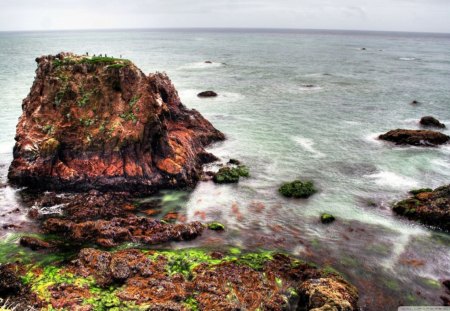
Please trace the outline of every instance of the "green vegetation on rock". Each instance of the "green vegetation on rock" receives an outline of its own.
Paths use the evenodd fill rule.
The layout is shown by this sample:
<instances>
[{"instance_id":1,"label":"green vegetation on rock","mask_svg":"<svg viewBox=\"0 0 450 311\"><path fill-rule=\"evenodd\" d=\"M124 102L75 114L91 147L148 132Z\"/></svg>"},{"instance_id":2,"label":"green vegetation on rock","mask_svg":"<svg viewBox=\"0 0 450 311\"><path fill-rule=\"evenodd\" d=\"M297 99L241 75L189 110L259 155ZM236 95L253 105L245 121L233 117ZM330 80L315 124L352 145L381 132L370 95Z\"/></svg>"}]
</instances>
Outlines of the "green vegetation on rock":
<instances>
[{"instance_id":1,"label":"green vegetation on rock","mask_svg":"<svg viewBox=\"0 0 450 311\"><path fill-rule=\"evenodd\" d=\"M323 213L320 218L322 223L324 224L328 224L334 221L335 221L335 217L332 215L327 213Z\"/></svg>"},{"instance_id":2,"label":"green vegetation on rock","mask_svg":"<svg viewBox=\"0 0 450 311\"><path fill-rule=\"evenodd\" d=\"M220 169L219 170L215 175L213 180L216 183L222 184L227 183L235 183L239 182L240 177L249 177L249 170L246 166L242 165L240 165L236 167L224 167Z\"/></svg>"},{"instance_id":3,"label":"green vegetation on rock","mask_svg":"<svg viewBox=\"0 0 450 311\"><path fill-rule=\"evenodd\" d=\"M296 180L292 182L284 183L279 189L279 193L286 197L303 198L307 198L317 192L312 181L306 181Z\"/></svg>"},{"instance_id":4,"label":"green vegetation on rock","mask_svg":"<svg viewBox=\"0 0 450 311\"><path fill-rule=\"evenodd\" d=\"M225 230L225 226L222 224L218 222L213 222L208 224L208 229L215 231L221 231Z\"/></svg>"}]
</instances>

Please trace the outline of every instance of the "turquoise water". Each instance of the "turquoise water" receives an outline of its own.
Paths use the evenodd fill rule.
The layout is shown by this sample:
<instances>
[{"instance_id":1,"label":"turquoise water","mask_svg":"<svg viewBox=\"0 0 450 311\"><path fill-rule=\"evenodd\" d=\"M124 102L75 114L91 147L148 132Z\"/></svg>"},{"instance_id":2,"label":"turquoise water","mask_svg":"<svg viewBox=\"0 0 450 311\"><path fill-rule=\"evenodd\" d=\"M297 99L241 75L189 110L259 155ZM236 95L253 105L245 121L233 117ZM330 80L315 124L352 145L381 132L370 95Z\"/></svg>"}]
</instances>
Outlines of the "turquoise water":
<instances>
[{"instance_id":1,"label":"turquoise water","mask_svg":"<svg viewBox=\"0 0 450 311\"><path fill-rule=\"evenodd\" d=\"M145 72L166 71L176 86L185 105L198 110L228 136L227 140L209 149L222 159L238 158L250 167L252 176L236 185L218 185L203 181L190 195L166 194L167 202L178 201L186 220L221 221L229 228L225 234L204 237L191 243L173 246L230 244L250 248L281 249L342 271L360 289L363 310L395 310L398 305L440 305L444 290L438 282L450 278L450 237L395 216L390 209L392 202L405 197L409 189L447 184L450 177L450 146L428 149L394 146L377 140L376 135L394 128L419 128L418 121L423 115L433 115L450 126L450 36L440 35L334 32L151 31L110 31L106 32L68 32L0 33L0 179L5 182L14 139L15 126L21 111L21 101L27 94L34 78L35 57L69 50L77 53L104 54L131 59ZM0 188L0 224L28 222L14 188ZM320 192L307 200L290 200L277 195L279 183L297 178L313 179ZM324 211L337 216L337 221L328 227L319 223L319 216ZM196 93L210 89L219 93L219 98L197 99ZM412 100L421 101L420 106L409 105ZM18 207L20 212L7 214Z\"/></svg>"}]
</instances>

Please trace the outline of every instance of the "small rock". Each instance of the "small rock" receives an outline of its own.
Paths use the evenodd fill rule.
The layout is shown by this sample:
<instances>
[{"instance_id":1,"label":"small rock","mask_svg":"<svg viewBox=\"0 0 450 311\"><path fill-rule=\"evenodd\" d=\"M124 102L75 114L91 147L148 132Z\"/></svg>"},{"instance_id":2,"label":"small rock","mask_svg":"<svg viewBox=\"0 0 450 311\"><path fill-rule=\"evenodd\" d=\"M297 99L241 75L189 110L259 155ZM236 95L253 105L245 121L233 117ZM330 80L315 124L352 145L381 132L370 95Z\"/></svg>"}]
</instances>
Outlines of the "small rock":
<instances>
[{"instance_id":1,"label":"small rock","mask_svg":"<svg viewBox=\"0 0 450 311\"><path fill-rule=\"evenodd\" d=\"M38 250L47 249L53 248L55 246L52 244L37 238L26 236L25 236L20 239L20 244L21 246L29 248L34 251Z\"/></svg>"},{"instance_id":2,"label":"small rock","mask_svg":"<svg viewBox=\"0 0 450 311\"><path fill-rule=\"evenodd\" d=\"M446 287L446 289L450 291L450 279L448 280L446 280L441 283Z\"/></svg>"},{"instance_id":3,"label":"small rock","mask_svg":"<svg viewBox=\"0 0 450 311\"><path fill-rule=\"evenodd\" d=\"M327 213L323 213L320 218L322 223L325 224L327 224L331 223L335 221L335 217L332 215Z\"/></svg>"},{"instance_id":4,"label":"small rock","mask_svg":"<svg viewBox=\"0 0 450 311\"><path fill-rule=\"evenodd\" d=\"M21 281L19 277L16 275L15 270L12 264L3 264L5 265L0 265L0 293L2 297L9 295L16 294L20 292L23 286Z\"/></svg>"},{"instance_id":5,"label":"small rock","mask_svg":"<svg viewBox=\"0 0 450 311\"><path fill-rule=\"evenodd\" d=\"M212 64L212 61L205 61L206 64Z\"/></svg>"},{"instance_id":6,"label":"small rock","mask_svg":"<svg viewBox=\"0 0 450 311\"><path fill-rule=\"evenodd\" d=\"M445 125L435 118L431 116L425 116L420 120L420 124L423 126L432 127L443 128L447 127Z\"/></svg>"},{"instance_id":7,"label":"small rock","mask_svg":"<svg viewBox=\"0 0 450 311\"><path fill-rule=\"evenodd\" d=\"M307 198L317 192L312 181L306 181L296 180L292 182L284 183L279 189L279 193L286 197L303 198Z\"/></svg>"},{"instance_id":8,"label":"small rock","mask_svg":"<svg viewBox=\"0 0 450 311\"><path fill-rule=\"evenodd\" d=\"M209 224L208 225L208 229L215 231L221 231L225 230L225 226L222 224L218 222L213 222Z\"/></svg>"},{"instance_id":9,"label":"small rock","mask_svg":"<svg viewBox=\"0 0 450 311\"><path fill-rule=\"evenodd\" d=\"M230 164L235 165L240 165L241 163L239 160L235 159L231 159L227 162Z\"/></svg>"},{"instance_id":10,"label":"small rock","mask_svg":"<svg viewBox=\"0 0 450 311\"><path fill-rule=\"evenodd\" d=\"M219 95L216 92L212 91L205 91L200 93L196 96L201 97L216 97Z\"/></svg>"}]
</instances>

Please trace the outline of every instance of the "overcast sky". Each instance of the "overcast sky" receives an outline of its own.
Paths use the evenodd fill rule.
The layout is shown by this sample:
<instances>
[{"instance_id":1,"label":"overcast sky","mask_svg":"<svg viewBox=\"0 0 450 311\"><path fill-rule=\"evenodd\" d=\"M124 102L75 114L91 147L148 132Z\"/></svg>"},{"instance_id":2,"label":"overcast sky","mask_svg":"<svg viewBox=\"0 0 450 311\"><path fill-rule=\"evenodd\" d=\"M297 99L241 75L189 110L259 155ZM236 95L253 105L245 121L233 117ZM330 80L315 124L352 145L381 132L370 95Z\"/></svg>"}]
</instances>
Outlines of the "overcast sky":
<instances>
[{"instance_id":1,"label":"overcast sky","mask_svg":"<svg viewBox=\"0 0 450 311\"><path fill-rule=\"evenodd\" d=\"M426 32L450 32L450 0L38 0L0 0L0 30L45 30L78 29L139 28L204 27L283 28L336 29L369 30L417 31Z\"/></svg>"}]
</instances>

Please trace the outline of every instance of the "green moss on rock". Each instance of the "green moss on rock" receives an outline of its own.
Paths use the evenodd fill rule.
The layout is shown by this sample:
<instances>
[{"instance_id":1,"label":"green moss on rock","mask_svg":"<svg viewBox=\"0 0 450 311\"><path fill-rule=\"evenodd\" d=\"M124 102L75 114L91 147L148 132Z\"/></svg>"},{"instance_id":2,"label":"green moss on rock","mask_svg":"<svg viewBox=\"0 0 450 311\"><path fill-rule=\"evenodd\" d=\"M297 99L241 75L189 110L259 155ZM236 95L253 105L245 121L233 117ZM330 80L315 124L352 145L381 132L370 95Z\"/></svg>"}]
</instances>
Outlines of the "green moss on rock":
<instances>
[{"instance_id":1,"label":"green moss on rock","mask_svg":"<svg viewBox=\"0 0 450 311\"><path fill-rule=\"evenodd\" d=\"M54 155L57 151L60 145L59 141L54 138L50 138L45 141L42 144L40 148L40 154L41 156L46 157Z\"/></svg>"},{"instance_id":2,"label":"green moss on rock","mask_svg":"<svg viewBox=\"0 0 450 311\"><path fill-rule=\"evenodd\" d=\"M323 213L320 218L320 219L323 224L327 224L331 223L335 221L335 217L332 215L327 213Z\"/></svg>"},{"instance_id":3,"label":"green moss on rock","mask_svg":"<svg viewBox=\"0 0 450 311\"><path fill-rule=\"evenodd\" d=\"M410 191L411 194L416 195L422 193L432 192L434 190L430 188L423 188L421 189L415 189Z\"/></svg>"},{"instance_id":4,"label":"green moss on rock","mask_svg":"<svg viewBox=\"0 0 450 311\"><path fill-rule=\"evenodd\" d=\"M249 169L244 165L240 165L236 167L224 167L219 170L215 175L213 180L216 183L222 184L227 183L235 183L239 182L240 177L249 177Z\"/></svg>"},{"instance_id":5,"label":"green moss on rock","mask_svg":"<svg viewBox=\"0 0 450 311\"><path fill-rule=\"evenodd\" d=\"M222 224L218 222L213 222L208 224L208 229L215 231L221 231L225 230L225 226Z\"/></svg>"},{"instance_id":6,"label":"green moss on rock","mask_svg":"<svg viewBox=\"0 0 450 311\"><path fill-rule=\"evenodd\" d=\"M286 197L303 198L307 198L317 192L312 181L306 181L296 180L292 182L284 183L279 189L279 193Z\"/></svg>"}]
</instances>

